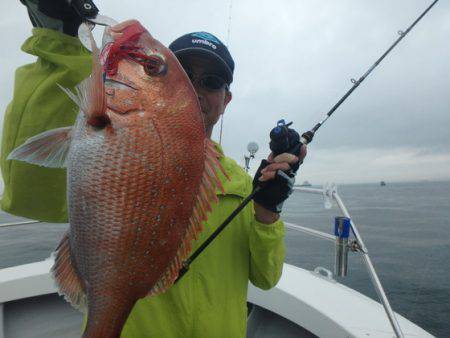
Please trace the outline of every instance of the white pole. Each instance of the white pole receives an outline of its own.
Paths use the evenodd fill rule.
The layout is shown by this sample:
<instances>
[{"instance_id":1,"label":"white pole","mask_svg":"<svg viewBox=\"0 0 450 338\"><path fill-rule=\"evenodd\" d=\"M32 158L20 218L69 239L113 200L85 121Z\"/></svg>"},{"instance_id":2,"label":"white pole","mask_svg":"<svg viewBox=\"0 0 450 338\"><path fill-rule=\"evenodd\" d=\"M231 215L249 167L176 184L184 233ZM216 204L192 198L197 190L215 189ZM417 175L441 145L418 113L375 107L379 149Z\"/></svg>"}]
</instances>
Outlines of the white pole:
<instances>
[{"instance_id":1,"label":"white pole","mask_svg":"<svg viewBox=\"0 0 450 338\"><path fill-rule=\"evenodd\" d=\"M358 243L361 247L364 259L372 282L382 304L384 308L395 333L398 338L403 338L404 336L399 325L394 313L386 296L385 292L374 268L370 258L366 247L360 235L345 206L339 196L335 191L333 196L342 212L343 212L344 216L350 218L351 226Z\"/></svg>"}]
</instances>

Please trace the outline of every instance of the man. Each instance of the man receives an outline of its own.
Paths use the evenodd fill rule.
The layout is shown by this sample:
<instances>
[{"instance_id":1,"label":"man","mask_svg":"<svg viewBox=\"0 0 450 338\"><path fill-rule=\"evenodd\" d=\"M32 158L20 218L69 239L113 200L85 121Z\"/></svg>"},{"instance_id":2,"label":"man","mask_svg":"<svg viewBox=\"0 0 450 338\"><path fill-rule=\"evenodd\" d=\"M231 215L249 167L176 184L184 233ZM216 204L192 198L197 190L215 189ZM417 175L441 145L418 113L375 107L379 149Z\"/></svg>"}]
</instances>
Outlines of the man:
<instances>
[{"instance_id":1,"label":"man","mask_svg":"<svg viewBox=\"0 0 450 338\"><path fill-rule=\"evenodd\" d=\"M279 215L282 202L288 194L273 193L269 196L261 195L255 196L259 203L250 204L240 212L223 233L200 255L180 281L163 294L138 300L124 327L121 337L245 337L247 309L246 305L248 281L263 289L268 289L274 286L280 278L284 256L284 227ZM14 135L16 144L7 143L4 136L2 152L2 167L6 169L5 182L8 199L2 206L16 206L6 209L29 217L34 213L42 219L60 220L66 218L64 181L52 182L52 173L45 173L46 168L24 167L12 167L5 159L11 148L20 145L27 138L44 130L73 123L63 115L72 107L69 99L58 91L55 82L65 86L73 86L89 73L90 58L74 36L80 20L62 0L58 6L51 0L24 0L35 27L32 37L24 44L24 50L38 56L37 64L23 67L17 71L14 99L8 110L4 128L9 136ZM233 79L234 62L226 47L213 35L203 32L186 34L173 42L170 46L189 76L196 91L202 110L207 137L211 137L213 129L232 97L229 87ZM198 240L193 243L194 251L243 200L252 190L253 184L249 176L232 160L224 156L218 144L217 149L222 155L219 160L231 179L223 181L225 193L218 193L219 202L213 209ZM290 165L286 161L278 163L272 163L260 171L261 180L282 188L277 190L288 192L293 180L282 178L277 170L290 171ZM59 194L50 201L58 206L40 204L31 212L26 212L33 200L22 201L14 198L25 192L26 187L29 194L35 193L43 199L54 190ZM27 172L45 177L45 182L29 179ZM44 115L46 124L38 121ZM28 188L23 185L22 180L27 180ZM306 155L303 149L300 160ZM299 158L294 157L292 162L298 162ZM23 120L30 122L24 127ZM39 115L31 115L37 110Z\"/></svg>"}]
</instances>

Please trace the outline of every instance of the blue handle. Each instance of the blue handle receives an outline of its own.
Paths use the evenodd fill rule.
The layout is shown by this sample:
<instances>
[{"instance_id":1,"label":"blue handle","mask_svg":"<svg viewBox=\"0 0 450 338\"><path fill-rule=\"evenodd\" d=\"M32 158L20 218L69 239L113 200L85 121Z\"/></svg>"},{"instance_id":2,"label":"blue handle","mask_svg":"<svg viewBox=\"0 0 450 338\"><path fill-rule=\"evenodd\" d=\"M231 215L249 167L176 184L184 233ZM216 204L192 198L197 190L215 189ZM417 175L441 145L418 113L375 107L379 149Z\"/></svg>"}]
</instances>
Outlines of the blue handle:
<instances>
[{"instance_id":1,"label":"blue handle","mask_svg":"<svg viewBox=\"0 0 450 338\"><path fill-rule=\"evenodd\" d=\"M335 217L335 236L341 238L348 238L349 236L351 224L350 223L350 218L346 217L344 217L338 216L340 217Z\"/></svg>"}]
</instances>

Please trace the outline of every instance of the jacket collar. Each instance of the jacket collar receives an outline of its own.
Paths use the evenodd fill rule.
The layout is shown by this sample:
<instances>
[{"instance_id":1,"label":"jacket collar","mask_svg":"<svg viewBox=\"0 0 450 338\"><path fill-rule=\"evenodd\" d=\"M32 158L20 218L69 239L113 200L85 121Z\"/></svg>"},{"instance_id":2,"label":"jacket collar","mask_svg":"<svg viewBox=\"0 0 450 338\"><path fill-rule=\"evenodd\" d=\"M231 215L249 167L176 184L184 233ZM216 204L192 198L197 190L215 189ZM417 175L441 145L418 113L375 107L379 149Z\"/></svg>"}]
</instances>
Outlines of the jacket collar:
<instances>
[{"instance_id":1,"label":"jacket collar","mask_svg":"<svg viewBox=\"0 0 450 338\"><path fill-rule=\"evenodd\" d=\"M242 168L233 160L225 156L222 147L217 143L213 141L216 149L219 154L219 161L227 174L228 174L229 178L228 180L219 169L219 176L225 191L225 195L235 195L243 198L247 197L251 190L250 181L248 176ZM224 195L222 191L219 188L215 190L217 195Z\"/></svg>"}]
</instances>

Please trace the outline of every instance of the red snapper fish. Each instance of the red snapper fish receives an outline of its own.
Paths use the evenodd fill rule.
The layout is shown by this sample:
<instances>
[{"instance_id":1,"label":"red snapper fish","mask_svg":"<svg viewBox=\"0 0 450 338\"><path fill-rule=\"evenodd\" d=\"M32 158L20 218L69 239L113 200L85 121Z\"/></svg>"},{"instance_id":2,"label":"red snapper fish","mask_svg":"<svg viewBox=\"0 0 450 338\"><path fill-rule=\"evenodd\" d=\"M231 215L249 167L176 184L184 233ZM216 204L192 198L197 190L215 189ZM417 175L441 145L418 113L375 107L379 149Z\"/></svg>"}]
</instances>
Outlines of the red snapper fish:
<instances>
[{"instance_id":1,"label":"red snapper fish","mask_svg":"<svg viewBox=\"0 0 450 338\"><path fill-rule=\"evenodd\" d=\"M70 228L55 251L55 261L52 272L60 291L73 306L87 313L87 324L83 337L118 337L129 314L138 299L166 291L176 279L183 262L191 250L191 241L196 238L211 207L210 201L216 201L215 189L221 187L217 171L222 169L217 159L218 155L211 141L206 138L200 107L195 91L183 69L171 51L151 36L138 22L133 20L108 28L104 36L104 45L100 54L93 40L93 68L91 76L77 86L76 93L63 89L81 107L75 125L48 131L33 137L10 154L9 158L49 167L67 167L67 178Z\"/></svg>"}]
</instances>

